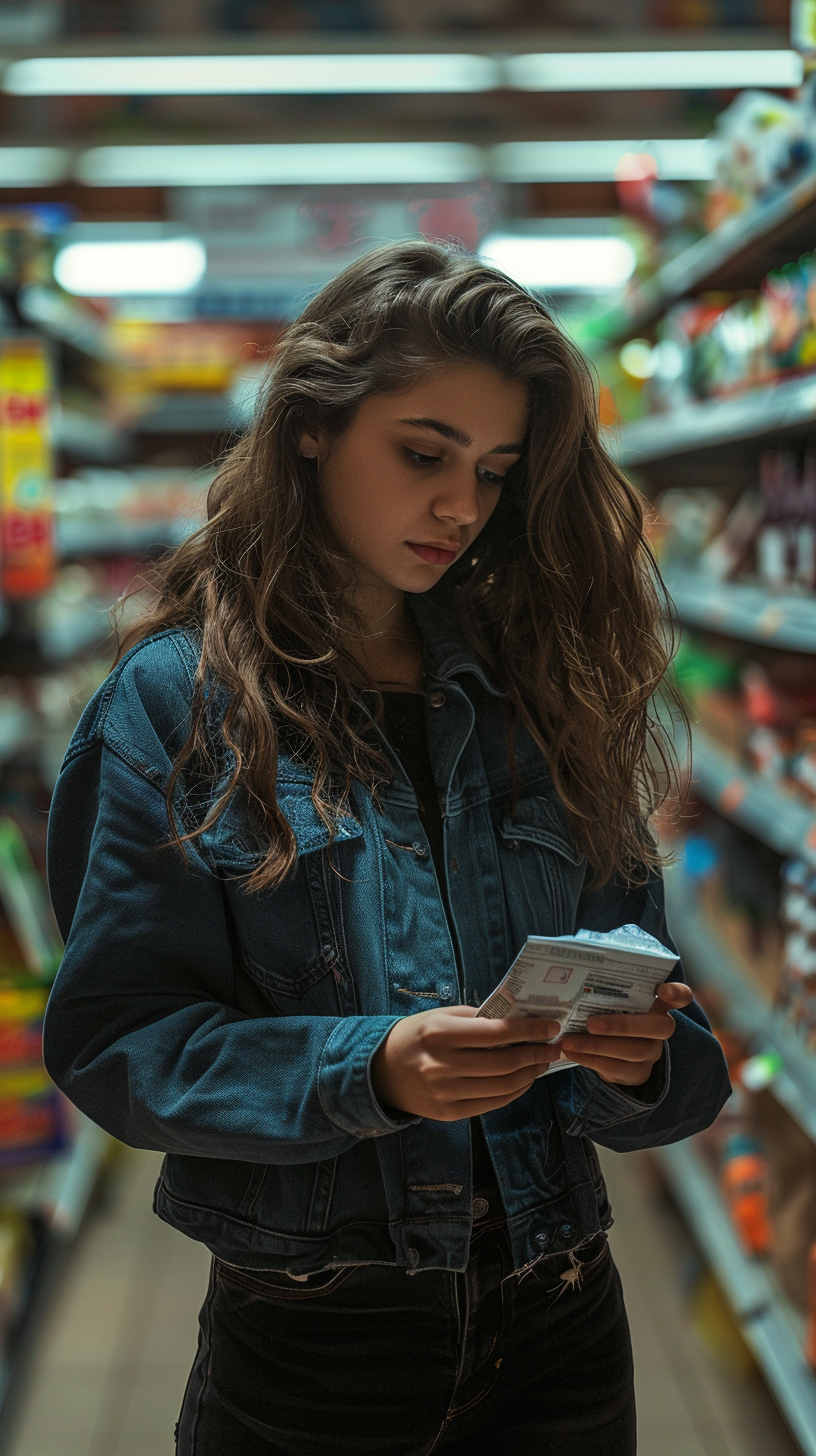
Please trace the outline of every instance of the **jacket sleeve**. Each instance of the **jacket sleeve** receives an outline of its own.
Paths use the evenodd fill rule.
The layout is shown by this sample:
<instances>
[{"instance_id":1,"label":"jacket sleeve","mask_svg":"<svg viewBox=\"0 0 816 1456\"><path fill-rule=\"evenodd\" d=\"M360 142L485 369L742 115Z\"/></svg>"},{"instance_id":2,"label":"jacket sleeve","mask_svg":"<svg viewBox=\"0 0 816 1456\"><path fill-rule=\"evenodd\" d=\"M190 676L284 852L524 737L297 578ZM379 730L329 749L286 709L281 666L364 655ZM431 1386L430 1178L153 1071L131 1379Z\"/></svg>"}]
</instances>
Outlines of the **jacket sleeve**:
<instances>
[{"instance_id":1,"label":"jacket sleeve","mask_svg":"<svg viewBox=\"0 0 816 1456\"><path fill-rule=\"evenodd\" d=\"M282 1164L314 1161L341 1154L361 1139L400 1130L407 1119L391 1119L377 1103L370 1080L370 1060L397 1017L251 1017L236 1008L229 924L221 882L192 851L188 867L175 848L156 848L169 837L164 790L96 734L70 751L57 784L49 828L49 886L66 949L48 1007L44 1036L45 1065L56 1083L89 1117L127 1144L161 1151Z\"/></svg>"},{"instance_id":2,"label":"jacket sleeve","mask_svg":"<svg viewBox=\"0 0 816 1456\"><path fill-rule=\"evenodd\" d=\"M677 1024L648 1082L642 1087L629 1089L606 1082L596 1073L585 1068L552 1076L552 1092L559 1106L569 1134L589 1136L595 1143L622 1152L666 1144L685 1138L709 1126L732 1093L725 1058L702 1009L694 1000L686 1009L670 1013ZM613 881L600 890L583 894L575 928L608 931L625 924L637 924L675 952L666 924L662 876L654 875L645 886L625 887ZM669 979L682 981L684 972L679 961Z\"/></svg>"}]
</instances>

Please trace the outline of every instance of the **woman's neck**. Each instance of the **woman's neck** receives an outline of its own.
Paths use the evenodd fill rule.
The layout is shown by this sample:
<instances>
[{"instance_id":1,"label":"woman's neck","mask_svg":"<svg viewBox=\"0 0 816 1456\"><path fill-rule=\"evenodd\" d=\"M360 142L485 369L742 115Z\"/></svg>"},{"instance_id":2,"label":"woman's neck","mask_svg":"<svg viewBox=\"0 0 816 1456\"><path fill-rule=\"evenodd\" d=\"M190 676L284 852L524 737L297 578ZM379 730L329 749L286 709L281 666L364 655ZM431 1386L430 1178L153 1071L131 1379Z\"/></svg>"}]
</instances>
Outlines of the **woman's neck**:
<instances>
[{"instance_id":1,"label":"woman's neck","mask_svg":"<svg viewBox=\"0 0 816 1456\"><path fill-rule=\"evenodd\" d=\"M351 655L371 678L382 688L406 688L421 692L424 681L424 671L421 635L406 609L404 593L393 593L387 601L380 595L362 594L354 604L358 624L350 639L348 649Z\"/></svg>"}]
</instances>

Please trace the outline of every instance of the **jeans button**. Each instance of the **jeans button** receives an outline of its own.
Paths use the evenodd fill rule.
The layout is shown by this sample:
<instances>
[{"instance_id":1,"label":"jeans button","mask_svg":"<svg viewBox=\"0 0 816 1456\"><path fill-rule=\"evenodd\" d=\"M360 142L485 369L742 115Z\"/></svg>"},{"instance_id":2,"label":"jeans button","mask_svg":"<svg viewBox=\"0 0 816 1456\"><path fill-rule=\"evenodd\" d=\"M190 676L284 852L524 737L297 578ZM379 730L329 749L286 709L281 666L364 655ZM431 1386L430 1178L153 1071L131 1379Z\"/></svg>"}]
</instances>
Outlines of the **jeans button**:
<instances>
[{"instance_id":1,"label":"jeans button","mask_svg":"<svg viewBox=\"0 0 816 1456\"><path fill-rule=\"evenodd\" d=\"M472 1202L472 1215L474 1220L478 1220L486 1216L489 1211L489 1201L481 1197L476 1197Z\"/></svg>"}]
</instances>

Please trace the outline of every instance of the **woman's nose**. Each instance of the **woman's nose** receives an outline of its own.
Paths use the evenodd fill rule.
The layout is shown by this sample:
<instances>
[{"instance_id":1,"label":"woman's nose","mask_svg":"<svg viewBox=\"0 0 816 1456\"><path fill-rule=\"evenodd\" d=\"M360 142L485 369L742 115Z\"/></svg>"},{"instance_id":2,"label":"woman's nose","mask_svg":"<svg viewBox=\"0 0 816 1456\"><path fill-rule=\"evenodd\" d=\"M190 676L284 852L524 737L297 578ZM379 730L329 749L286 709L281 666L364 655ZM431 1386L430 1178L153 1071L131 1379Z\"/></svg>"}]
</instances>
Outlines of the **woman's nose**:
<instances>
[{"instance_id":1,"label":"woman's nose","mask_svg":"<svg viewBox=\"0 0 816 1456\"><path fill-rule=\"evenodd\" d=\"M460 525L471 524L478 520L481 510L478 485L470 470L466 477L464 473L453 476L441 486L434 504L434 512L438 518L454 519Z\"/></svg>"}]
</instances>

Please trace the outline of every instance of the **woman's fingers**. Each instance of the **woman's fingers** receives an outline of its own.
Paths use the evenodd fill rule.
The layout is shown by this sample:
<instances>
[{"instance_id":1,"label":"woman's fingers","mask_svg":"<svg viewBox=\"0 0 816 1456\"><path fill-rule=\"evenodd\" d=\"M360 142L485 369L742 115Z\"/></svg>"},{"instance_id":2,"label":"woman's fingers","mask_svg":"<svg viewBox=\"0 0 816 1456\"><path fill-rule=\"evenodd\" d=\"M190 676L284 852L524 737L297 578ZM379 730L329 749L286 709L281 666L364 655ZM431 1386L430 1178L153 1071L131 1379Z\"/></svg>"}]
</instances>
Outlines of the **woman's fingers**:
<instances>
[{"instance_id":1,"label":"woman's fingers","mask_svg":"<svg viewBox=\"0 0 816 1456\"><path fill-rule=\"evenodd\" d=\"M439 1061L438 1066L449 1074L452 1070L457 1077L494 1078L509 1074L524 1068L535 1068L546 1065L558 1059L560 1049L558 1045L537 1044L533 1043L497 1048L478 1049L468 1048L453 1053L451 1057Z\"/></svg>"},{"instance_id":2,"label":"woman's fingers","mask_svg":"<svg viewBox=\"0 0 816 1456\"><path fill-rule=\"evenodd\" d=\"M689 1005L693 1000L693 991L688 985L678 982L668 981L659 986L655 997L668 1006L676 1009Z\"/></svg>"},{"instance_id":3,"label":"woman's fingers","mask_svg":"<svg viewBox=\"0 0 816 1456\"><path fill-rule=\"evenodd\" d=\"M424 1014L427 1019L422 1023L421 1034L426 1041L436 1040L451 1047L496 1047L529 1042L542 1042L550 1040L558 1034L560 1027L554 1020L538 1018L513 1018L495 1019L471 1015L473 1008L455 1007L447 1010Z\"/></svg>"},{"instance_id":4,"label":"woman's fingers","mask_svg":"<svg viewBox=\"0 0 816 1456\"><path fill-rule=\"evenodd\" d=\"M576 1054L573 1059L583 1067L596 1072L606 1081L624 1085L640 1085L647 1080L660 1053L648 1061L633 1062L600 1055Z\"/></svg>"},{"instance_id":5,"label":"woman's fingers","mask_svg":"<svg viewBox=\"0 0 816 1456\"><path fill-rule=\"evenodd\" d=\"M463 1101L453 1104L447 1112L438 1114L437 1120L451 1121L474 1117L507 1106L531 1088L534 1082L529 1080L526 1085L505 1094L486 1097L476 1097L469 1101Z\"/></svg>"},{"instance_id":6,"label":"woman's fingers","mask_svg":"<svg viewBox=\"0 0 816 1456\"><path fill-rule=\"evenodd\" d=\"M500 1099L505 1097L519 1095L519 1091L532 1084L540 1068L526 1067L503 1076L486 1079L477 1077L469 1078L458 1078L447 1086L444 1092L445 1099L459 1105L476 1099L493 1098Z\"/></svg>"},{"instance_id":7,"label":"woman's fingers","mask_svg":"<svg viewBox=\"0 0 816 1456\"><path fill-rule=\"evenodd\" d=\"M580 1034L573 1034L563 1038L560 1046L570 1058L603 1057L633 1063L648 1061L654 1062L660 1054L665 1038L644 1038L604 1037Z\"/></svg>"},{"instance_id":8,"label":"woman's fingers","mask_svg":"<svg viewBox=\"0 0 816 1456\"><path fill-rule=\"evenodd\" d=\"M673 1034L676 1024L667 1010L660 1009L640 1014L597 1015L589 1018L586 1024L586 1033L592 1036L611 1036L619 1038L644 1038L665 1040ZM568 1034L564 1041L570 1036L578 1034Z\"/></svg>"}]
</instances>

